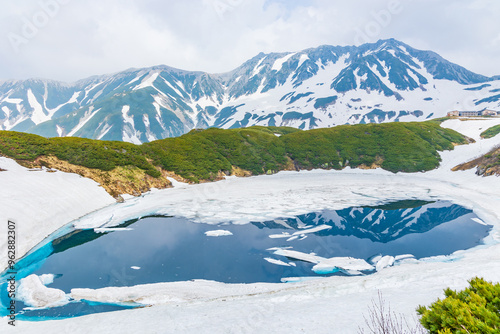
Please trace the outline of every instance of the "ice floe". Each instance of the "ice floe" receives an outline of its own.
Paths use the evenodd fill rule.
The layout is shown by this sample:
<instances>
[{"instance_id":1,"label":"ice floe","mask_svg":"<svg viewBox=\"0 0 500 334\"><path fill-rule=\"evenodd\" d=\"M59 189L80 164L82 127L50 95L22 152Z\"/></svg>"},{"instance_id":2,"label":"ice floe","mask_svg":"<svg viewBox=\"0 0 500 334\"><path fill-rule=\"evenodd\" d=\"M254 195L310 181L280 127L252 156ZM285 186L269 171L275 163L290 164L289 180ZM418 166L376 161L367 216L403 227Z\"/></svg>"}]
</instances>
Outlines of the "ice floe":
<instances>
[{"instance_id":1,"label":"ice floe","mask_svg":"<svg viewBox=\"0 0 500 334\"><path fill-rule=\"evenodd\" d=\"M233 235L230 231L224 230L211 230L213 231L209 231L205 232L205 235L210 237L214 237L229 236Z\"/></svg>"},{"instance_id":2,"label":"ice floe","mask_svg":"<svg viewBox=\"0 0 500 334\"><path fill-rule=\"evenodd\" d=\"M283 261L271 258L265 258L263 259L270 263L283 266L291 266L291 264L289 263L283 262Z\"/></svg>"},{"instance_id":3,"label":"ice floe","mask_svg":"<svg viewBox=\"0 0 500 334\"><path fill-rule=\"evenodd\" d=\"M472 220L479 224L484 225L489 225L485 223L485 222L478 218L472 218Z\"/></svg>"},{"instance_id":4,"label":"ice floe","mask_svg":"<svg viewBox=\"0 0 500 334\"><path fill-rule=\"evenodd\" d=\"M355 258L347 257L333 257L335 258L323 259L311 269L318 274L327 274L336 272L340 270L345 270L348 275L350 271L354 271L356 276L362 271L368 271L373 270L373 266L368 263L364 260Z\"/></svg>"},{"instance_id":5,"label":"ice floe","mask_svg":"<svg viewBox=\"0 0 500 334\"><path fill-rule=\"evenodd\" d=\"M284 256L286 257L299 260L316 264L321 262L321 261L325 259L325 258L318 256L312 253L308 254L302 252L286 249L278 249L274 251L275 256L276 255Z\"/></svg>"},{"instance_id":6,"label":"ice floe","mask_svg":"<svg viewBox=\"0 0 500 334\"><path fill-rule=\"evenodd\" d=\"M68 303L69 299L66 295L64 291L57 289L49 288L44 285L52 282L53 276L49 275L39 276L33 274L20 280L17 292L17 299L23 302L30 307L39 308L43 308L61 306Z\"/></svg>"},{"instance_id":7,"label":"ice floe","mask_svg":"<svg viewBox=\"0 0 500 334\"><path fill-rule=\"evenodd\" d=\"M269 235L269 238L277 239L282 238L289 238L292 236L288 233L284 232L281 234L275 234Z\"/></svg>"},{"instance_id":8,"label":"ice floe","mask_svg":"<svg viewBox=\"0 0 500 334\"><path fill-rule=\"evenodd\" d=\"M285 257L316 264L312 269L316 274L328 274L344 270L348 273L348 271L357 271L355 272L372 270L375 268L364 260L348 257L340 257L326 258L318 256L313 253L309 254L293 250L285 249L278 249L274 251L275 255L285 256Z\"/></svg>"}]
</instances>

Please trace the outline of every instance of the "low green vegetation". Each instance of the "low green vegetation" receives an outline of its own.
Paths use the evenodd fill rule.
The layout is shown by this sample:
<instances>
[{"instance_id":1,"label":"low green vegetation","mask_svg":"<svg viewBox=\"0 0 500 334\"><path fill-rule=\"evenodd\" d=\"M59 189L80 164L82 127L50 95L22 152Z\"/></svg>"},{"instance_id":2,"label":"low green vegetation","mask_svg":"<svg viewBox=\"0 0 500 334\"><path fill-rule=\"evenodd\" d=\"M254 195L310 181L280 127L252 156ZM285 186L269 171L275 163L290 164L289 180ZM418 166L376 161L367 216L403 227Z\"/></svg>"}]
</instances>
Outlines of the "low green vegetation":
<instances>
[{"instance_id":1,"label":"low green vegetation","mask_svg":"<svg viewBox=\"0 0 500 334\"><path fill-rule=\"evenodd\" d=\"M156 167L173 172L193 182L216 179L221 172L228 174L236 167L250 172L254 175L272 173L289 168L302 169L322 168L329 169L340 169L347 166L356 167L380 167L393 172L403 171L408 172L431 170L439 165L440 159L437 151L453 149L453 144L464 144L467 140L455 131L441 128L436 122L424 122L420 123L400 123L349 125L305 131L284 127L254 127L225 130L214 128L203 130L194 130L180 137L165 139L139 145L115 141L102 141L70 137L49 139L31 134L6 131L0 131L0 154L20 161L31 162L42 156L52 155L71 164L108 171L120 166L135 166L158 178L160 172Z\"/></svg>"},{"instance_id":2,"label":"low green vegetation","mask_svg":"<svg viewBox=\"0 0 500 334\"><path fill-rule=\"evenodd\" d=\"M473 333L500 333L500 284L494 284L486 281L480 278L474 278L469 282L471 286L459 292L448 289L445 290L445 299L434 302L429 308L421 306L417 310L421 317L421 322L424 327L432 333L456 333L460 334Z\"/></svg>"},{"instance_id":3,"label":"low green vegetation","mask_svg":"<svg viewBox=\"0 0 500 334\"><path fill-rule=\"evenodd\" d=\"M4 131L0 131L0 154L14 159L20 161L30 162L41 156L47 156L51 155L75 165L109 171L119 166L135 166L146 171L150 176L157 177L161 174L146 158L141 147L130 143L115 141L101 141L74 137L52 138L49 139L36 135L18 132Z\"/></svg>"},{"instance_id":4,"label":"low green vegetation","mask_svg":"<svg viewBox=\"0 0 500 334\"><path fill-rule=\"evenodd\" d=\"M403 171L408 172L424 171L434 169L439 165L440 159L438 151L453 149L453 143L466 143L465 138L456 132L441 128L438 124L429 122L420 123L400 123L364 124L353 126L346 125L333 128L311 130L292 133L282 137L290 157L300 169L321 168L329 168L340 169L346 166L356 167L376 165L393 172Z\"/></svg>"},{"instance_id":5,"label":"low green vegetation","mask_svg":"<svg viewBox=\"0 0 500 334\"><path fill-rule=\"evenodd\" d=\"M255 175L277 171L285 168L288 161L284 144L277 135L286 135L300 130L290 128L262 127L247 128L226 130L212 128L205 130L194 130L184 136L160 140L142 145L145 153L159 166L166 170L173 171L186 178L196 181L200 179L211 179L221 171L229 175L233 166L249 171Z\"/></svg>"},{"instance_id":6,"label":"low green vegetation","mask_svg":"<svg viewBox=\"0 0 500 334\"><path fill-rule=\"evenodd\" d=\"M440 124L444 122L445 121L450 119L450 117L443 117L439 118L435 118L428 121L429 122L435 122Z\"/></svg>"},{"instance_id":7,"label":"low green vegetation","mask_svg":"<svg viewBox=\"0 0 500 334\"><path fill-rule=\"evenodd\" d=\"M500 125L495 125L497 126L494 126L481 133L481 137L486 139L495 137L497 135L500 133Z\"/></svg>"}]
</instances>

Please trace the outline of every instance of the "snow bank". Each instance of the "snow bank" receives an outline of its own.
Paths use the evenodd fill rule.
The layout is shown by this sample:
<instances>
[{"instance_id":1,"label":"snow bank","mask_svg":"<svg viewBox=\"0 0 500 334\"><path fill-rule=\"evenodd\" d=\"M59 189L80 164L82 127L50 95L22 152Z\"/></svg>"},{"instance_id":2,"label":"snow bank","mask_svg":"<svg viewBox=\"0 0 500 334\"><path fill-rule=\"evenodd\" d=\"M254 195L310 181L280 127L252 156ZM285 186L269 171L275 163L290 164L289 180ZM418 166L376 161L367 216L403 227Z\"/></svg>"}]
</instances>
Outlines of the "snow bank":
<instances>
[{"instance_id":1,"label":"snow bank","mask_svg":"<svg viewBox=\"0 0 500 334\"><path fill-rule=\"evenodd\" d=\"M376 264L376 270L379 271L383 270L384 269L393 265L395 261L395 258L392 256L383 256Z\"/></svg>"},{"instance_id":2,"label":"snow bank","mask_svg":"<svg viewBox=\"0 0 500 334\"><path fill-rule=\"evenodd\" d=\"M46 237L62 226L86 214L116 202L106 191L95 182L75 174L59 172L47 172L45 169L41 170L31 171L19 165L11 159L0 157L0 168L7 171L0 171L0 272L7 266L6 256L7 236L6 223L8 218L16 223L16 236L17 258L21 257Z\"/></svg>"},{"instance_id":3,"label":"snow bank","mask_svg":"<svg viewBox=\"0 0 500 334\"><path fill-rule=\"evenodd\" d=\"M84 299L89 301L115 303L122 303L133 302L147 305L154 304L163 304L209 300L216 298L223 298L246 295L253 291L259 293L267 293L283 289L280 284L268 284L266 283L254 284L250 287L245 284L227 284L213 281L201 280L194 280L187 282L176 282L140 285L129 287L110 287L99 289L72 289L70 295L72 299L79 300Z\"/></svg>"},{"instance_id":4,"label":"snow bank","mask_svg":"<svg viewBox=\"0 0 500 334\"><path fill-rule=\"evenodd\" d=\"M24 302L27 306L38 308L43 308L61 306L68 303L69 299L66 295L64 291L57 289L49 288L44 285L52 282L54 276L50 275L43 275L40 277L36 275L32 275L20 280L17 290L17 300Z\"/></svg>"}]
</instances>

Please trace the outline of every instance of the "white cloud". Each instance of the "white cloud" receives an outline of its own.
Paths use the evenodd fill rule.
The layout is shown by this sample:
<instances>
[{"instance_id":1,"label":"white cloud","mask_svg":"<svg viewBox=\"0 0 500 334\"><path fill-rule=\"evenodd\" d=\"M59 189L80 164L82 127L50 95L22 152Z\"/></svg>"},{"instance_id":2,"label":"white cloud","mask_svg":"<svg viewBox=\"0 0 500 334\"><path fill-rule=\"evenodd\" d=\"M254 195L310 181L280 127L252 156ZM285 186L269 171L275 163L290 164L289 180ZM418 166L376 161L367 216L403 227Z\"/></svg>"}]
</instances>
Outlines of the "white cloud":
<instances>
[{"instance_id":1,"label":"white cloud","mask_svg":"<svg viewBox=\"0 0 500 334\"><path fill-rule=\"evenodd\" d=\"M92 75L120 71L132 67L142 67L164 64L184 69L217 72L229 71L260 52L274 52L295 51L324 44L351 45L364 40L375 41L380 38L394 37L417 48L432 49L444 57L469 69L487 75L500 74L500 65L497 60L500 49L500 27L495 16L500 10L500 2L495 0L368 0L349 1L329 0L194 0L187 1L162 0L132 0L84 1L64 0L68 4L61 4L54 15L29 38L24 38L23 31L36 18L43 20L44 4L53 4L63 0L28 0L3 3L0 18L0 60L0 79L15 78L44 77L71 81ZM25 39L18 46L18 53L8 39L13 33Z\"/></svg>"}]
</instances>

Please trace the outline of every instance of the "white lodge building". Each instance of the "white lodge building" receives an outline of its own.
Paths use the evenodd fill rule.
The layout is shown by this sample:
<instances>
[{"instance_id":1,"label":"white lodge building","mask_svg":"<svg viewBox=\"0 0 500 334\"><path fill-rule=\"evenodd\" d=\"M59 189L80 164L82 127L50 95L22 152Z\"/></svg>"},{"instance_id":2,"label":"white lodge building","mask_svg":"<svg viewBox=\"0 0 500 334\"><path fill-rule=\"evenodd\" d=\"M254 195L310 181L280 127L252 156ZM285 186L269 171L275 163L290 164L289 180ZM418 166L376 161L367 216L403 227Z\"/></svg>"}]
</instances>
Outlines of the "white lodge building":
<instances>
[{"instance_id":1,"label":"white lodge building","mask_svg":"<svg viewBox=\"0 0 500 334\"><path fill-rule=\"evenodd\" d=\"M476 111L459 111L457 110L446 113L448 117L466 117L487 116L497 116L498 112L493 110L487 109L482 109L484 110Z\"/></svg>"}]
</instances>

